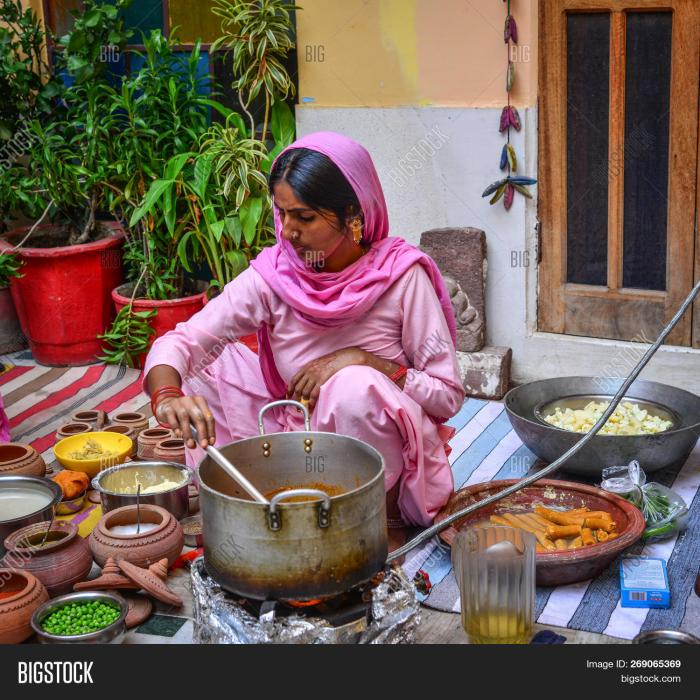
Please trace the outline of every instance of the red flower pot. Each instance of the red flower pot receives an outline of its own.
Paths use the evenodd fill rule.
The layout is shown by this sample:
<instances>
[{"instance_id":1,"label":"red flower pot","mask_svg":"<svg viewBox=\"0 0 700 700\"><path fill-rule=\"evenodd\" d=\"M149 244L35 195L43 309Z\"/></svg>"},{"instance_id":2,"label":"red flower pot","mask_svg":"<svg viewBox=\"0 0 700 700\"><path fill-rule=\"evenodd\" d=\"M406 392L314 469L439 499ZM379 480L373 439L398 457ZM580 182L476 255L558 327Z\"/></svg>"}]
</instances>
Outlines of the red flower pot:
<instances>
[{"instance_id":1,"label":"red flower pot","mask_svg":"<svg viewBox=\"0 0 700 700\"><path fill-rule=\"evenodd\" d=\"M207 293L204 282L199 285L203 289L194 295L171 300L152 300L140 298L134 299L133 306L134 311L157 310L156 315L149 320L149 324L155 331L155 335L151 336L150 346L155 339L174 329L177 324L188 319L203 308L207 301ZM132 286L127 284L112 290L112 296L117 312L130 303ZM142 367L147 353L143 353L139 358Z\"/></svg>"},{"instance_id":2,"label":"red flower pot","mask_svg":"<svg viewBox=\"0 0 700 700\"><path fill-rule=\"evenodd\" d=\"M125 233L114 223L108 223L113 234L98 241L77 245L52 248L39 248L23 247L17 252L24 264L21 269L22 277L12 279L10 287L22 330L27 339L35 359L41 364L63 366L92 364L102 352L103 341L97 339L110 325L114 317L114 309L110 297L111 291L123 281L122 247ZM12 245L18 243L27 232L27 227L10 232L0 239L0 252L10 252ZM51 226L41 226L36 232L46 231Z\"/></svg>"}]
</instances>

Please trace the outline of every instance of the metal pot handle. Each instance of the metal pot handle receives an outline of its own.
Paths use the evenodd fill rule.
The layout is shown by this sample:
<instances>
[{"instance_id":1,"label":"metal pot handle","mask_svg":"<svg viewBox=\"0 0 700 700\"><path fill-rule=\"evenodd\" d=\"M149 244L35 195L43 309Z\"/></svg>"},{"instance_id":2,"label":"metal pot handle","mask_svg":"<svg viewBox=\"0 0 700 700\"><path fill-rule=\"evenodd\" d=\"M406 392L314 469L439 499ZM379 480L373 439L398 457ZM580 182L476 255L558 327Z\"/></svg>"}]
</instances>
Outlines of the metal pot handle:
<instances>
[{"instance_id":1,"label":"metal pot handle","mask_svg":"<svg viewBox=\"0 0 700 700\"><path fill-rule=\"evenodd\" d=\"M284 399L282 400L278 400L267 404L260 409L258 416L258 424L260 435L264 437L265 433L263 423L263 416L266 411L274 407L287 404L295 406L299 408L303 411L304 417L305 430L310 433L310 421L308 409L305 405L297 401L289 399Z\"/></svg>"},{"instance_id":2,"label":"metal pot handle","mask_svg":"<svg viewBox=\"0 0 700 700\"><path fill-rule=\"evenodd\" d=\"M281 520L278 506L281 501L294 496L314 496L320 499L318 523L320 528L325 528L329 526L330 518L331 498L326 492L316 489L299 488L286 490L276 494L270 500L268 512L268 523L271 530L276 531L281 530Z\"/></svg>"}]
</instances>

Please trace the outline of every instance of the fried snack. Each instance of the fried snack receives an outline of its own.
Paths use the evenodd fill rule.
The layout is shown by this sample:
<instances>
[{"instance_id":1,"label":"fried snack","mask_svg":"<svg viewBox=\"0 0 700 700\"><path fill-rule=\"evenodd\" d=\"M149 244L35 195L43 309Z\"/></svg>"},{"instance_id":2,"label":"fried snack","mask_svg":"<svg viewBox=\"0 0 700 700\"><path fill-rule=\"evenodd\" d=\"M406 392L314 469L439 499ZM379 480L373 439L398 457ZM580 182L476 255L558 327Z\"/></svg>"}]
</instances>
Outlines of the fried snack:
<instances>
[{"instance_id":1,"label":"fried snack","mask_svg":"<svg viewBox=\"0 0 700 700\"><path fill-rule=\"evenodd\" d=\"M598 519L602 519L612 523L611 515L605 511L586 511L579 509L564 511L551 510L540 505L537 505L534 512L552 523L562 525L583 524L584 520L593 518Z\"/></svg>"},{"instance_id":2,"label":"fried snack","mask_svg":"<svg viewBox=\"0 0 700 700\"><path fill-rule=\"evenodd\" d=\"M89 485L89 478L85 473L68 470L61 470L53 479L61 488L64 500L70 500L76 498L86 491Z\"/></svg>"},{"instance_id":3,"label":"fried snack","mask_svg":"<svg viewBox=\"0 0 700 700\"><path fill-rule=\"evenodd\" d=\"M535 519L532 514L525 513L527 514L520 514L519 517L528 523L537 530L544 532L546 531L547 523L543 523Z\"/></svg>"},{"instance_id":4,"label":"fried snack","mask_svg":"<svg viewBox=\"0 0 700 700\"><path fill-rule=\"evenodd\" d=\"M555 546L557 550L566 550L568 546L567 541L567 540L563 538L559 538L555 540Z\"/></svg>"},{"instance_id":5,"label":"fried snack","mask_svg":"<svg viewBox=\"0 0 700 700\"><path fill-rule=\"evenodd\" d=\"M508 513L502 515L508 521L511 526L522 529L534 534L540 544L549 550L555 549L555 545L547 536L544 531L537 529L522 516Z\"/></svg>"},{"instance_id":6,"label":"fried snack","mask_svg":"<svg viewBox=\"0 0 700 700\"><path fill-rule=\"evenodd\" d=\"M568 547L570 549L574 549L581 548L583 545L581 536L578 536L571 540Z\"/></svg>"},{"instance_id":7,"label":"fried snack","mask_svg":"<svg viewBox=\"0 0 700 700\"><path fill-rule=\"evenodd\" d=\"M554 539L572 537L578 537L581 533L581 529L580 525L574 524L569 525L550 525L547 529L547 535L550 539Z\"/></svg>"},{"instance_id":8,"label":"fried snack","mask_svg":"<svg viewBox=\"0 0 700 700\"><path fill-rule=\"evenodd\" d=\"M511 524L501 516L497 515L494 515L490 516L490 521L496 524L504 525L506 526L510 526Z\"/></svg>"},{"instance_id":9,"label":"fried snack","mask_svg":"<svg viewBox=\"0 0 700 700\"><path fill-rule=\"evenodd\" d=\"M598 542L604 542L610 540L610 536L605 530L599 529L595 531L595 535Z\"/></svg>"},{"instance_id":10,"label":"fried snack","mask_svg":"<svg viewBox=\"0 0 700 700\"><path fill-rule=\"evenodd\" d=\"M585 518L582 523L582 527L587 528L594 530L602 529L609 533L616 529L616 523L611 520L606 520L602 518Z\"/></svg>"},{"instance_id":11,"label":"fried snack","mask_svg":"<svg viewBox=\"0 0 700 700\"><path fill-rule=\"evenodd\" d=\"M547 551L538 541L535 546L536 550L536 553L543 553Z\"/></svg>"},{"instance_id":12,"label":"fried snack","mask_svg":"<svg viewBox=\"0 0 700 700\"><path fill-rule=\"evenodd\" d=\"M581 536L582 542L584 546L590 546L596 544L596 539L594 538L592 530L589 528L585 527L581 529Z\"/></svg>"}]
</instances>

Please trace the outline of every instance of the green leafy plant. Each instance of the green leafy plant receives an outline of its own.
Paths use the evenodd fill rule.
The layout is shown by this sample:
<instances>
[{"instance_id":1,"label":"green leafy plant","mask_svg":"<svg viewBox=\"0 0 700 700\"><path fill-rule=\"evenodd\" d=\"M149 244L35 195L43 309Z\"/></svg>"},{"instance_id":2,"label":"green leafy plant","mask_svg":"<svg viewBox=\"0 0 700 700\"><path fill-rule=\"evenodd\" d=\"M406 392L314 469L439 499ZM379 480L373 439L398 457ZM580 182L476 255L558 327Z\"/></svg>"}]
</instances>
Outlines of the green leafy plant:
<instances>
[{"instance_id":1,"label":"green leafy plant","mask_svg":"<svg viewBox=\"0 0 700 700\"><path fill-rule=\"evenodd\" d=\"M133 53L142 57L142 67L123 80L121 87L110 91L111 108L110 117L114 137L111 142L110 207L126 225L129 235L126 247L126 259L129 278L133 280L143 274L143 295L151 299L166 299L184 295L184 273L176 255L177 241L172 230L154 213L145 218L134 219L134 211L141 206L151 184L161 178L167 163L181 153L187 154L197 147L199 139L209 126L209 108L227 111L214 100L202 96L204 84L208 77L199 74L200 44L196 44L185 58L175 53L176 38L165 38L159 30L143 37L144 51ZM177 196L175 192L171 204L175 207Z\"/></svg>"},{"instance_id":2,"label":"green leafy plant","mask_svg":"<svg viewBox=\"0 0 700 700\"><path fill-rule=\"evenodd\" d=\"M117 0L112 4L95 0L86 0L83 12L76 14L73 30L59 41L64 50L57 52L57 70L65 72L72 84L65 89L63 96L64 110L45 125L34 119L31 129L34 135L30 152L29 189L43 197L45 203L54 210L54 220L68 225L70 233L67 244L84 243L99 236L97 213L106 207L110 162L109 158L111 138L107 79L111 57L122 52L131 32L124 29L119 10L129 5L131 0Z\"/></svg>"},{"instance_id":3,"label":"green leafy plant","mask_svg":"<svg viewBox=\"0 0 700 700\"><path fill-rule=\"evenodd\" d=\"M140 355L146 351L150 340L155 331L149 324L149 319L153 318L157 313L156 309L145 311L135 311L131 303L125 306L120 310L108 332L98 337L108 343L100 359L110 364L124 364L130 367L140 367Z\"/></svg>"},{"instance_id":4,"label":"green leafy plant","mask_svg":"<svg viewBox=\"0 0 700 700\"><path fill-rule=\"evenodd\" d=\"M23 276L20 274L21 260L15 254L7 253L0 253L0 288L4 288L8 286L11 279Z\"/></svg>"},{"instance_id":5,"label":"green leafy plant","mask_svg":"<svg viewBox=\"0 0 700 700\"><path fill-rule=\"evenodd\" d=\"M231 54L234 77L232 85L238 92L240 102L250 121L250 135L256 137L256 126L250 110L251 103L262 93L264 97L264 116L260 140L266 142L272 105L277 101L283 101L290 95L294 95L294 84L284 66L284 61L294 45L292 33L293 28L290 13L301 8L283 0L216 0L211 12L221 18L221 35L212 45L212 50L223 49Z\"/></svg>"},{"instance_id":6,"label":"green leafy plant","mask_svg":"<svg viewBox=\"0 0 700 700\"><path fill-rule=\"evenodd\" d=\"M31 8L24 8L21 0L0 0L0 122L0 232L5 231L7 221L14 213L33 218L41 211L40 201L22 186L27 175L26 156L33 137L30 127L31 120L46 121L53 112L62 86L45 61L42 48L47 35L39 19Z\"/></svg>"}]
</instances>

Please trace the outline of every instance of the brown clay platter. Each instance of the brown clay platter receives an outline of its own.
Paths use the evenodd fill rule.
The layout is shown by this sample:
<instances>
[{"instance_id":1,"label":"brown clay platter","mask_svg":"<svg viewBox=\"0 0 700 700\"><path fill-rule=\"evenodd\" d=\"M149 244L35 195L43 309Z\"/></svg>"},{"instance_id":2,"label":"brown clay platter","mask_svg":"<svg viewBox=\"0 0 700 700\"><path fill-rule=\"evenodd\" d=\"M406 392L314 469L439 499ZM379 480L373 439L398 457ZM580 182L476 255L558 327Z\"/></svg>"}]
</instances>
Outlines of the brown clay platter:
<instances>
[{"instance_id":1,"label":"brown clay platter","mask_svg":"<svg viewBox=\"0 0 700 700\"><path fill-rule=\"evenodd\" d=\"M592 510L607 510L616 523L620 535L614 540L579 549L538 553L536 557L536 579L538 585L549 586L568 584L592 578L604 570L616 556L640 539L645 527L641 511L625 499L593 486L571 482L543 479L454 523L438 535L443 542L450 545L461 529L489 519L493 514L531 512L535 505L540 504L550 508L568 509L586 507ZM499 480L467 486L454 493L434 521L439 523L453 513L500 491L518 480Z\"/></svg>"}]
</instances>

